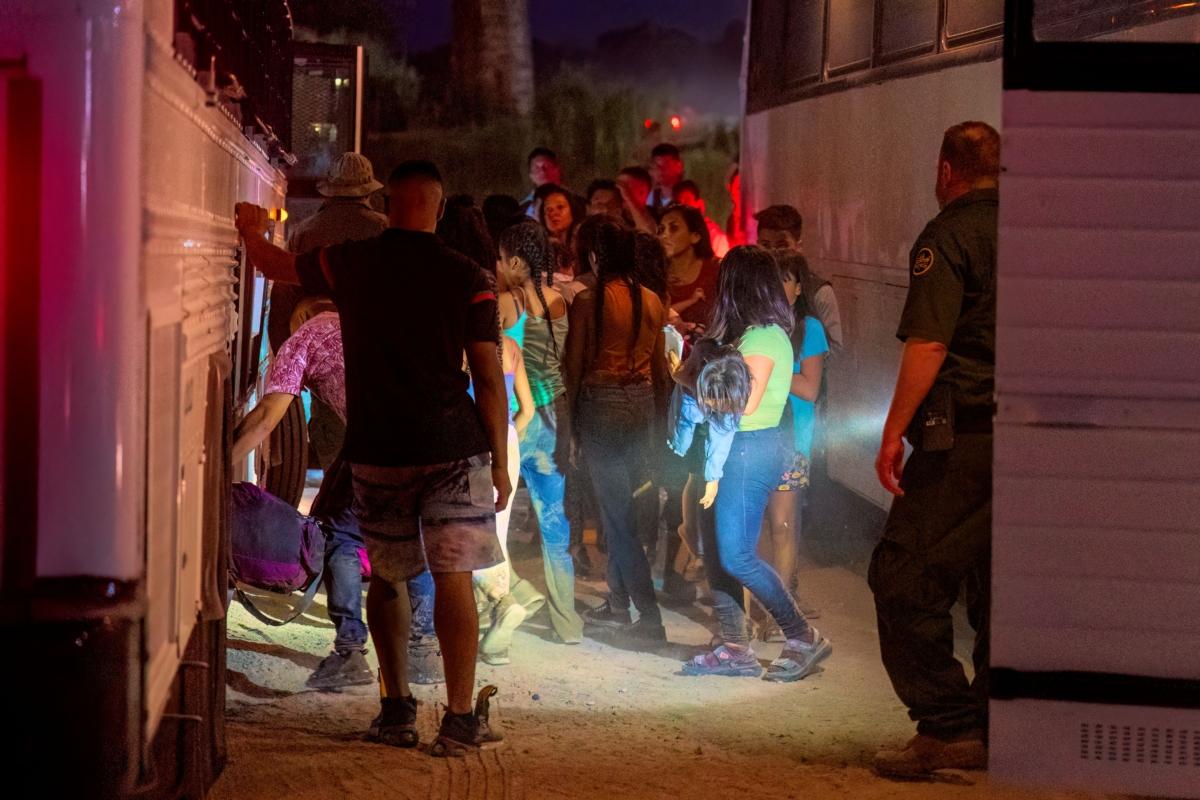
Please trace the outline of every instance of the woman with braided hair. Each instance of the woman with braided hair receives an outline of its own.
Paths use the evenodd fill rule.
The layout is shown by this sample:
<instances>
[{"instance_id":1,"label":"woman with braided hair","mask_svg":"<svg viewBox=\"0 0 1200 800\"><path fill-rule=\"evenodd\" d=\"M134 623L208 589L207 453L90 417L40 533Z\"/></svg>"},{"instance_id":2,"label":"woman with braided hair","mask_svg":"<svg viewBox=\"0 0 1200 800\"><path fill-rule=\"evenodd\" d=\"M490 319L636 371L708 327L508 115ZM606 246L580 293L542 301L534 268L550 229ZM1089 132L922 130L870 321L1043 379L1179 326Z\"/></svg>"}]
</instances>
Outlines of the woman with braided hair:
<instances>
[{"instance_id":1,"label":"woman with braided hair","mask_svg":"<svg viewBox=\"0 0 1200 800\"><path fill-rule=\"evenodd\" d=\"M633 234L616 221L604 219L596 224L584 262L596 275L596 287L579 293L570 309L570 328L567 344L566 371L574 423L573 434L587 463L608 544L608 601L585 615L592 625L617 629L631 638L654 642L666 639L647 559L636 532L635 495L648 477L652 443L665 441L665 433L654 422L665 417L668 383L663 327L666 321L666 308L658 295L638 282ZM640 616L632 623L629 607L631 599Z\"/></svg>"},{"instance_id":2,"label":"woman with braided hair","mask_svg":"<svg viewBox=\"0 0 1200 800\"><path fill-rule=\"evenodd\" d=\"M506 229L500 237L498 275L505 290L499 300L502 327L508 329L523 321L522 353L533 398L534 416L520 440L521 470L540 527L550 618L556 635L562 643L577 644L582 640L582 622L574 607L574 568L569 548L569 530L564 508L565 481L563 472L569 461L566 390L562 366L568 327L567 303L551 284L554 265L553 250L542 225L526 220Z\"/></svg>"}]
</instances>

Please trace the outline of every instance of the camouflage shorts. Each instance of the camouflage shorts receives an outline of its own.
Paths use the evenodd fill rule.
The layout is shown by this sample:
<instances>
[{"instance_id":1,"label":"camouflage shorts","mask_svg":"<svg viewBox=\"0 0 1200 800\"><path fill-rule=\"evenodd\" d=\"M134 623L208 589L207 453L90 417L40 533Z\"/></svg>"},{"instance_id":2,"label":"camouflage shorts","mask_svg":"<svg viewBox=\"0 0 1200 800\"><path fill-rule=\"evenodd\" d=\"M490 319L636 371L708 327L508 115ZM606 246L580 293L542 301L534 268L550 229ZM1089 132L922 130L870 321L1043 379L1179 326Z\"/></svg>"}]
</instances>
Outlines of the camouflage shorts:
<instances>
[{"instance_id":1,"label":"camouflage shorts","mask_svg":"<svg viewBox=\"0 0 1200 800\"><path fill-rule=\"evenodd\" d=\"M432 573L468 572L493 566L503 561L503 554L496 532L495 503L489 456L485 454L467 459L428 466L386 467L353 464L354 510L365 540L373 574L392 582L404 581L417 575L427 566Z\"/></svg>"}]
</instances>

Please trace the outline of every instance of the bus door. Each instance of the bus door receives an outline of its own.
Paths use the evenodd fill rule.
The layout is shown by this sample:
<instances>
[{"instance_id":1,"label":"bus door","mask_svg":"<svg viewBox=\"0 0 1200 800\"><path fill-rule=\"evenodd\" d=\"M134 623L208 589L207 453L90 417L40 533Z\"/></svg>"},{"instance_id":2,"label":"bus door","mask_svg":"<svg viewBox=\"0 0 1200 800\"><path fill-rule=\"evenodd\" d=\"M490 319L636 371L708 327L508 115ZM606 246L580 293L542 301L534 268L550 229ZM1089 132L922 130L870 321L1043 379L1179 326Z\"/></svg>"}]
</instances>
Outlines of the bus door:
<instances>
[{"instance_id":1,"label":"bus door","mask_svg":"<svg viewBox=\"0 0 1200 800\"><path fill-rule=\"evenodd\" d=\"M1200 16L1197 3L1165 0L1008 0L1005 36L1002 196L999 237L990 753L992 771L1000 780L1171 797L1200 797L1200 400Z\"/></svg>"}]
</instances>

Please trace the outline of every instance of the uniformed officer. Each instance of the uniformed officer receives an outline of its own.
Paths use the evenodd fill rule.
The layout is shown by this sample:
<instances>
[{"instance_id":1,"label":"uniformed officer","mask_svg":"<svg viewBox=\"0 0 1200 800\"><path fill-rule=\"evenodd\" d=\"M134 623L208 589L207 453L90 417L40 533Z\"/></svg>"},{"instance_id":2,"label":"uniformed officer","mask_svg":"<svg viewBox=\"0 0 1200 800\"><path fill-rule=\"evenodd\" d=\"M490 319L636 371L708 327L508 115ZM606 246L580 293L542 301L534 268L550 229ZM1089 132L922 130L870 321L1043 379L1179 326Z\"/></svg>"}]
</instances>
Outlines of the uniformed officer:
<instances>
[{"instance_id":1,"label":"uniformed officer","mask_svg":"<svg viewBox=\"0 0 1200 800\"><path fill-rule=\"evenodd\" d=\"M946 768L986 768L988 629L990 581L991 500L999 137L990 125L972 120L946 130L937 164L936 195L941 211L925 228L910 252L910 284L897 335L904 343L901 365L876 464L878 479L895 496L882 539L873 555L868 578L875 597L882 658L894 688L917 724L917 735L902 748L881 750L875 759L878 772L907 778ZM969 619L976 632L974 655L975 679L969 683L953 652L954 634L950 611L965 584ZM905 465L902 437L907 438L914 450Z\"/></svg>"}]
</instances>

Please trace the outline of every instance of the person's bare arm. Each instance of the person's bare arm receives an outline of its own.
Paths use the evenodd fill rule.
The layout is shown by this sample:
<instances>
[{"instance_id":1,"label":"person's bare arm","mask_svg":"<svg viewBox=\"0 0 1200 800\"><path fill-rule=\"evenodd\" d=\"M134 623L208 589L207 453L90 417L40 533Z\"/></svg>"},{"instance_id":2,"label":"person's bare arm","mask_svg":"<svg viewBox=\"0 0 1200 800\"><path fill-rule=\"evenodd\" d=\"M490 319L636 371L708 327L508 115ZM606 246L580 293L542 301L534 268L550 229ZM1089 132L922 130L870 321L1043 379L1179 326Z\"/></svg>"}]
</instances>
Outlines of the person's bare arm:
<instances>
[{"instance_id":1,"label":"person's bare arm","mask_svg":"<svg viewBox=\"0 0 1200 800\"><path fill-rule=\"evenodd\" d=\"M947 347L939 342L911 337L905 342L897 383L884 427L880 448L875 465L878 479L883 487L893 495L903 496L899 483L902 474L904 449L902 437L934 383L946 356Z\"/></svg>"},{"instance_id":2,"label":"person's bare arm","mask_svg":"<svg viewBox=\"0 0 1200 800\"><path fill-rule=\"evenodd\" d=\"M624 183L618 181L618 189L621 195L624 208L629 214L636 230L652 234L657 232L657 224L648 207L643 204L636 203L633 199Z\"/></svg>"},{"instance_id":3,"label":"person's bare arm","mask_svg":"<svg viewBox=\"0 0 1200 800\"><path fill-rule=\"evenodd\" d=\"M579 294L570 308L568 330L563 361L563 376L572 417L577 409L587 354L592 352L591 331L594 316L593 311L593 292L589 290Z\"/></svg>"},{"instance_id":4,"label":"person's bare arm","mask_svg":"<svg viewBox=\"0 0 1200 800\"><path fill-rule=\"evenodd\" d=\"M776 363L770 358L764 355L748 355L744 357L751 377L751 393L742 416L753 414L758 408L764 396L771 375Z\"/></svg>"},{"instance_id":5,"label":"person's bare arm","mask_svg":"<svg viewBox=\"0 0 1200 800\"><path fill-rule=\"evenodd\" d=\"M702 288L697 288L689 298L675 303L670 306L670 309L678 314L682 314L686 310L705 299L705 295Z\"/></svg>"},{"instance_id":6,"label":"person's bare arm","mask_svg":"<svg viewBox=\"0 0 1200 800\"><path fill-rule=\"evenodd\" d=\"M507 468L507 398L501 365L495 341L472 342L466 344L466 354L474 385L475 401L488 441L492 459L492 478L496 493L496 510L500 511L507 507L512 490Z\"/></svg>"},{"instance_id":7,"label":"person's bare arm","mask_svg":"<svg viewBox=\"0 0 1200 800\"><path fill-rule=\"evenodd\" d=\"M264 236L268 229L269 217L266 209L248 202L240 202L235 205L235 224L242 239L248 261L269 280L296 285L300 283L296 268L296 256L268 241Z\"/></svg>"},{"instance_id":8,"label":"person's bare arm","mask_svg":"<svg viewBox=\"0 0 1200 800\"><path fill-rule=\"evenodd\" d=\"M826 284L816 291L814 299L814 311L824 327L829 344L831 353L836 353L840 351L843 345L843 332L840 317L840 310L835 293L831 285Z\"/></svg>"},{"instance_id":9,"label":"person's bare arm","mask_svg":"<svg viewBox=\"0 0 1200 800\"><path fill-rule=\"evenodd\" d=\"M804 400L815 402L820 392L825 357L824 353L806 358L801 363L801 371L793 375L791 381L791 394Z\"/></svg>"},{"instance_id":10,"label":"person's bare arm","mask_svg":"<svg viewBox=\"0 0 1200 800\"><path fill-rule=\"evenodd\" d=\"M511 340L506 340L506 346L511 348L514 361L514 394L517 400L518 406L513 422L519 436L523 435L534 415L534 404L523 356L519 347Z\"/></svg>"},{"instance_id":11,"label":"person's bare arm","mask_svg":"<svg viewBox=\"0 0 1200 800\"><path fill-rule=\"evenodd\" d=\"M241 461L261 443L281 421L294 399L293 395L281 392L274 392L267 395L239 422L234 432L233 462Z\"/></svg>"}]
</instances>

